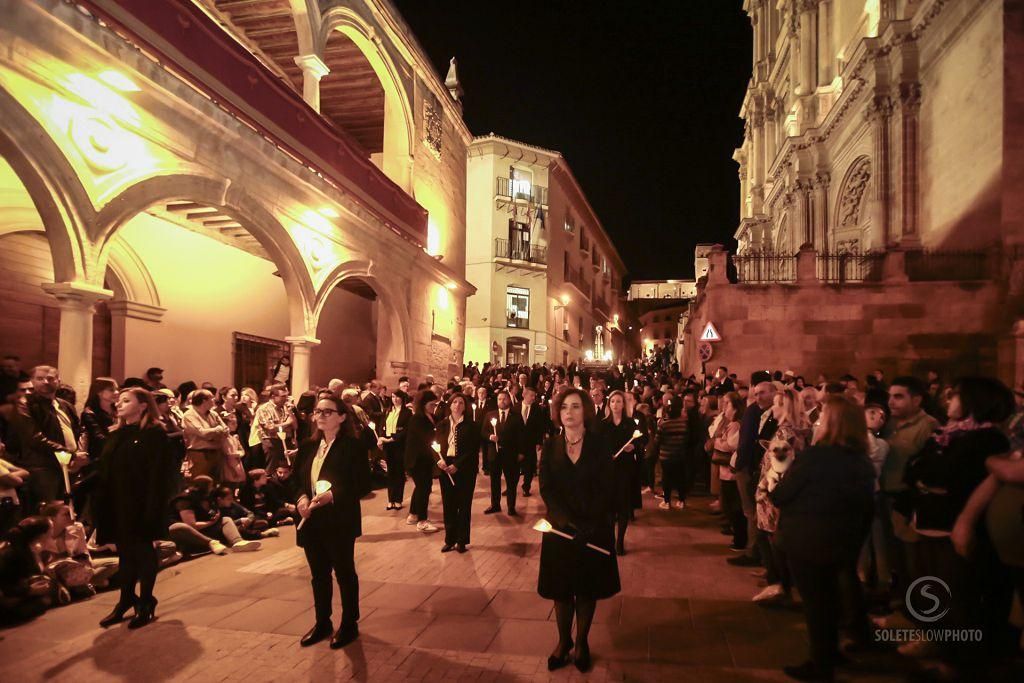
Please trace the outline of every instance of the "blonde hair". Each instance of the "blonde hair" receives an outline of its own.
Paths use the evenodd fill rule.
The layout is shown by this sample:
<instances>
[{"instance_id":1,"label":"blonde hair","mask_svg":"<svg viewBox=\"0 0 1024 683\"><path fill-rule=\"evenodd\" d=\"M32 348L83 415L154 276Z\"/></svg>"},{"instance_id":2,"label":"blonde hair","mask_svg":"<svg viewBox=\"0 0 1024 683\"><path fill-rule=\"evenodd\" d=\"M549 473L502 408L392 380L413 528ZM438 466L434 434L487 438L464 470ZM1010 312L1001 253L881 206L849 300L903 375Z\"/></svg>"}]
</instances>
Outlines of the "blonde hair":
<instances>
[{"instance_id":1,"label":"blonde hair","mask_svg":"<svg viewBox=\"0 0 1024 683\"><path fill-rule=\"evenodd\" d=\"M120 394L130 393L134 395L137 401L144 405L144 411L140 419L139 424L140 429L144 429L154 427L160 427L161 425L158 409L152 393L140 387L129 387L121 390ZM119 417L117 421L118 426L123 428L125 421Z\"/></svg>"},{"instance_id":2,"label":"blonde hair","mask_svg":"<svg viewBox=\"0 0 1024 683\"><path fill-rule=\"evenodd\" d=\"M779 422L780 425L787 424L797 431L810 430L811 425L804 408L802 398L799 393L793 388L788 387L776 393L782 400L783 415Z\"/></svg>"}]
</instances>

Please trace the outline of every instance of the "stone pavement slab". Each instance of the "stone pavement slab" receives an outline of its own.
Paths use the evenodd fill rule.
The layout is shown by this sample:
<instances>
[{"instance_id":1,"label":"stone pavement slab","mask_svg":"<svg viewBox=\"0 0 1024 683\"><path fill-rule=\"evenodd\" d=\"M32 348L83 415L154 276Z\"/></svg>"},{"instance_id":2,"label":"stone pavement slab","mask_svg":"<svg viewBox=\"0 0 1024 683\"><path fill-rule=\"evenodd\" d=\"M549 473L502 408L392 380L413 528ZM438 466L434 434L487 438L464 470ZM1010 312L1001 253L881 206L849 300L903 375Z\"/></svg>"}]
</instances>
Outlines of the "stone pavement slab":
<instances>
[{"instance_id":1,"label":"stone pavement slab","mask_svg":"<svg viewBox=\"0 0 1024 683\"><path fill-rule=\"evenodd\" d=\"M440 554L441 536L418 533L404 522L406 511L386 512L381 491L363 502L365 535L355 546L361 598L360 639L340 652L322 646L300 648L297 641L313 624L310 580L302 551L294 546L294 529L283 529L281 538L267 539L259 552L200 557L161 572L156 587L159 620L145 629L130 632L123 624L104 631L95 625L117 599L114 592L49 612L31 623L0 632L0 681L234 681L527 681L783 681L780 665L802 661L806 655L806 636L800 612L761 609L749 600L758 588L749 570L727 566L725 538L718 533L719 519L707 513L699 498L686 511L659 511L650 495L627 536L628 555L619 559L622 593L599 604L591 634L594 670L584 677L571 667L551 674L545 662L557 639L551 604L536 594L540 534L530 528L544 513L539 495L520 500L521 519L481 514L486 502L486 478L479 478L470 552ZM890 681L884 659L850 675L850 680ZM431 517L441 519L438 492L431 499ZM340 597L335 590L335 622L340 614Z\"/></svg>"}]
</instances>

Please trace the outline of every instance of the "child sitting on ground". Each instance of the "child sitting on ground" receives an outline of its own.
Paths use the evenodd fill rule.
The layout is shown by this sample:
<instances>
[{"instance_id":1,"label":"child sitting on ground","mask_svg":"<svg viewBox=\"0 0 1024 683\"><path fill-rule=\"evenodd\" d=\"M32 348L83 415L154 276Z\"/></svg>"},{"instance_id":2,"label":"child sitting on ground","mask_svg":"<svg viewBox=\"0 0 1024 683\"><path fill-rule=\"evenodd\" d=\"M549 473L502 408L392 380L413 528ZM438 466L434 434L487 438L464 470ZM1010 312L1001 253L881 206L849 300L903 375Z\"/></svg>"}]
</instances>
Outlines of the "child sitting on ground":
<instances>
[{"instance_id":1,"label":"child sitting on ground","mask_svg":"<svg viewBox=\"0 0 1024 683\"><path fill-rule=\"evenodd\" d=\"M233 519L238 530L245 540L254 540L267 537L278 536L280 532L275 528L271 530L267 521L263 519L258 519L255 514L235 501L231 488L224 486L219 486L214 493L214 503L223 518Z\"/></svg>"}]
</instances>

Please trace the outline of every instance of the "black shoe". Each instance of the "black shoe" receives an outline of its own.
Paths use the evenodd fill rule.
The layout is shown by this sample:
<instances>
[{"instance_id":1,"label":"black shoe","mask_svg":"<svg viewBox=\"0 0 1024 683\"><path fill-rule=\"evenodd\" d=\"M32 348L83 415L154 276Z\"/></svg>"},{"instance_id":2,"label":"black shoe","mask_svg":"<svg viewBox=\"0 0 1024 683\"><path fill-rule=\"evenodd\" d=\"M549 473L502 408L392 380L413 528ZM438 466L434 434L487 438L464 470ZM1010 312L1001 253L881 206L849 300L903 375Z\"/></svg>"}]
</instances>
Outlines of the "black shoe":
<instances>
[{"instance_id":1,"label":"black shoe","mask_svg":"<svg viewBox=\"0 0 1024 683\"><path fill-rule=\"evenodd\" d=\"M499 507L492 506L485 509L484 514L492 514L496 513L501 512L501 508Z\"/></svg>"},{"instance_id":2,"label":"black shoe","mask_svg":"<svg viewBox=\"0 0 1024 683\"><path fill-rule=\"evenodd\" d=\"M581 651L581 649L577 648L574 660L574 665L581 673L585 673L589 671L591 667L591 660L589 648L589 647Z\"/></svg>"},{"instance_id":3,"label":"black shoe","mask_svg":"<svg viewBox=\"0 0 1024 683\"><path fill-rule=\"evenodd\" d=\"M457 552L462 553L464 553L468 551L466 544L460 543L458 544L457 545Z\"/></svg>"},{"instance_id":4,"label":"black shoe","mask_svg":"<svg viewBox=\"0 0 1024 683\"><path fill-rule=\"evenodd\" d=\"M333 628L329 621L325 623L318 623L300 639L300 646L305 647L313 645L331 636Z\"/></svg>"},{"instance_id":5,"label":"black shoe","mask_svg":"<svg viewBox=\"0 0 1024 683\"><path fill-rule=\"evenodd\" d=\"M331 639L330 644L330 649L337 649L342 648L356 640L359 636L358 626L354 623L350 625L342 625L337 631Z\"/></svg>"},{"instance_id":6,"label":"black shoe","mask_svg":"<svg viewBox=\"0 0 1024 683\"><path fill-rule=\"evenodd\" d=\"M804 681L834 681L834 675L832 670L822 669L810 661L797 666L787 666L783 667L783 672L788 676L797 680Z\"/></svg>"},{"instance_id":7,"label":"black shoe","mask_svg":"<svg viewBox=\"0 0 1024 683\"><path fill-rule=\"evenodd\" d=\"M129 622L128 629L137 629L149 624L156 619L155 609L158 601L154 598L145 601L141 600L136 606L135 611L135 615Z\"/></svg>"},{"instance_id":8,"label":"black shoe","mask_svg":"<svg viewBox=\"0 0 1024 683\"><path fill-rule=\"evenodd\" d=\"M450 552L455 549L455 545L446 543L442 546L441 551L442 553L446 553Z\"/></svg>"},{"instance_id":9,"label":"black shoe","mask_svg":"<svg viewBox=\"0 0 1024 683\"><path fill-rule=\"evenodd\" d=\"M573 643L570 641L563 655L549 655L547 662L547 667L550 672L561 668L567 665L572 659L571 654Z\"/></svg>"},{"instance_id":10,"label":"black shoe","mask_svg":"<svg viewBox=\"0 0 1024 683\"><path fill-rule=\"evenodd\" d=\"M738 555L740 556L731 557L726 560L728 564L735 566L750 567L761 566L761 562L755 558L748 555Z\"/></svg>"},{"instance_id":11,"label":"black shoe","mask_svg":"<svg viewBox=\"0 0 1024 683\"><path fill-rule=\"evenodd\" d=\"M508 512L508 516L517 517L519 516L518 512L513 508Z\"/></svg>"},{"instance_id":12,"label":"black shoe","mask_svg":"<svg viewBox=\"0 0 1024 683\"><path fill-rule=\"evenodd\" d=\"M119 602L107 616L100 620L99 625L103 628L107 628L124 620L126 613L130 610L135 608L135 604L124 604Z\"/></svg>"}]
</instances>

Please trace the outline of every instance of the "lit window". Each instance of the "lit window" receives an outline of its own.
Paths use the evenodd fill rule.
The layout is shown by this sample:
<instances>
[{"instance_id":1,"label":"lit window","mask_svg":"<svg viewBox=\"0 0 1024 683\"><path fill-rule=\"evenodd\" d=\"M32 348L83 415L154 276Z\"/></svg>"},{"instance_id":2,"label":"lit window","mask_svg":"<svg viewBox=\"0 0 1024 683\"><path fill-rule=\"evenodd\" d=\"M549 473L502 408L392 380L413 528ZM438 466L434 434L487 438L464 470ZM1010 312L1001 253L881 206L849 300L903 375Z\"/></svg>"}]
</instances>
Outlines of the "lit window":
<instances>
[{"instance_id":1,"label":"lit window","mask_svg":"<svg viewBox=\"0 0 1024 683\"><path fill-rule=\"evenodd\" d=\"M529 315L530 289L512 286L507 286L507 327L512 328L520 328L524 329L529 328Z\"/></svg>"},{"instance_id":2,"label":"lit window","mask_svg":"<svg viewBox=\"0 0 1024 683\"><path fill-rule=\"evenodd\" d=\"M531 198L532 178L532 173L511 167L510 172L511 196L515 199L524 199L528 200Z\"/></svg>"}]
</instances>

